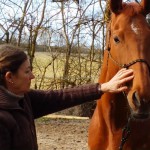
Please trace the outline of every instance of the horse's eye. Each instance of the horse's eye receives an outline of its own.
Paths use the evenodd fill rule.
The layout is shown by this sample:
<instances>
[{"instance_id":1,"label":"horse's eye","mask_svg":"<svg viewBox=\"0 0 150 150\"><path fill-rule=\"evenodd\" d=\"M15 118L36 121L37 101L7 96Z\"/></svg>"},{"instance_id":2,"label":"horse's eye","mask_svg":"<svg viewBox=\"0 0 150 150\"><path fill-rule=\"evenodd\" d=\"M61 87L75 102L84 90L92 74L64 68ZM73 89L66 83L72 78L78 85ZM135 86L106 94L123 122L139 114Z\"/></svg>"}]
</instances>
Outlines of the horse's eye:
<instances>
[{"instance_id":1,"label":"horse's eye","mask_svg":"<svg viewBox=\"0 0 150 150\"><path fill-rule=\"evenodd\" d=\"M114 38L115 43L119 43L120 41L118 37L117 36L115 37Z\"/></svg>"}]
</instances>

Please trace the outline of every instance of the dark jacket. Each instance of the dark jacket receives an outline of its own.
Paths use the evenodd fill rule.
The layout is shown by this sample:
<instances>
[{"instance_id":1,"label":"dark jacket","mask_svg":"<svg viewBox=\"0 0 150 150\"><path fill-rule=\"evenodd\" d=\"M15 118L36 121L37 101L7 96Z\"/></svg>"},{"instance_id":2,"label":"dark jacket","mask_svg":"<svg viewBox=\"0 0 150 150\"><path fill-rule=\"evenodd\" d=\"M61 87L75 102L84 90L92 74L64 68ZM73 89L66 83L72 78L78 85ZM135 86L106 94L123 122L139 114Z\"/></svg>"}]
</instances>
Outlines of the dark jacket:
<instances>
[{"instance_id":1,"label":"dark jacket","mask_svg":"<svg viewBox=\"0 0 150 150\"><path fill-rule=\"evenodd\" d=\"M93 84L91 85L81 86L70 89L58 90L53 91L53 90L44 91L38 90L31 90L23 96L17 96L0 87L0 150L38 150L37 141L35 128L34 119L35 119L47 114L62 110L82 103L100 98L100 97L102 93L98 88L98 84Z\"/></svg>"}]
</instances>

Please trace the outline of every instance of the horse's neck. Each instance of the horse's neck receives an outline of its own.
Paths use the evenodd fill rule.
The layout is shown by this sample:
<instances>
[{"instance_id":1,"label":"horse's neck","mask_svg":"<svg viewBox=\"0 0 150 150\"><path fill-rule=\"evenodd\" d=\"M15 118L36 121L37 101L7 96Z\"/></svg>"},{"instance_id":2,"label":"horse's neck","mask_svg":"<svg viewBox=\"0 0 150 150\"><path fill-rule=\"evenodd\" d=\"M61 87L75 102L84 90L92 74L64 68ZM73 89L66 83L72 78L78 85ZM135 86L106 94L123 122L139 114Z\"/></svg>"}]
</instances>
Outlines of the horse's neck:
<instances>
[{"instance_id":1,"label":"horse's neck","mask_svg":"<svg viewBox=\"0 0 150 150\"><path fill-rule=\"evenodd\" d=\"M122 94L124 93L114 94L110 93L106 93L102 96L101 101L98 102L98 105L102 105L102 107L107 107L107 113L109 115L105 115L106 118L108 122L110 122L112 128L116 129L122 127L122 126L126 121L127 117L127 113L128 113L126 109L127 107L127 102L126 97ZM113 66L115 65L111 62L110 63L110 59L108 59L108 54L106 51L104 55L104 60L103 64L99 81L101 83L107 82L115 75L118 70L117 66ZM101 104L102 103L104 104ZM113 126L115 127L112 127Z\"/></svg>"},{"instance_id":2,"label":"horse's neck","mask_svg":"<svg viewBox=\"0 0 150 150\"><path fill-rule=\"evenodd\" d=\"M107 51L105 51L104 53L104 57L103 61L104 59L103 63L100 76L99 81L101 83L108 82L115 74L118 70L119 69L118 66L115 65L114 67L114 65L109 58L109 55Z\"/></svg>"}]
</instances>

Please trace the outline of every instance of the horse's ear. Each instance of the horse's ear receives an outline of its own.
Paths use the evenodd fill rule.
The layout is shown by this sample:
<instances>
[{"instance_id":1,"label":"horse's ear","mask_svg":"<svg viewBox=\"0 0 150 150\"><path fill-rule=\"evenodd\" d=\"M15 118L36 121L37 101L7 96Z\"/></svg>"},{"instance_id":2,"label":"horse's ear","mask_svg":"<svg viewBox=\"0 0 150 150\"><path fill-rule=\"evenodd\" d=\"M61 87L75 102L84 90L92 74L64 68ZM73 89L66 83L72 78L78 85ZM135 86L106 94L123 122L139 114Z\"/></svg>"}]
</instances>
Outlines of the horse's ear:
<instances>
[{"instance_id":1,"label":"horse's ear","mask_svg":"<svg viewBox=\"0 0 150 150\"><path fill-rule=\"evenodd\" d=\"M144 10L145 15L146 14L150 13L150 0L142 0L141 3L142 6Z\"/></svg>"},{"instance_id":2,"label":"horse's ear","mask_svg":"<svg viewBox=\"0 0 150 150\"><path fill-rule=\"evenodd\" d=\"M122 0L110 0L110 8L113 13L118 14L122 9Z\"/></svg>"}]
</instances>

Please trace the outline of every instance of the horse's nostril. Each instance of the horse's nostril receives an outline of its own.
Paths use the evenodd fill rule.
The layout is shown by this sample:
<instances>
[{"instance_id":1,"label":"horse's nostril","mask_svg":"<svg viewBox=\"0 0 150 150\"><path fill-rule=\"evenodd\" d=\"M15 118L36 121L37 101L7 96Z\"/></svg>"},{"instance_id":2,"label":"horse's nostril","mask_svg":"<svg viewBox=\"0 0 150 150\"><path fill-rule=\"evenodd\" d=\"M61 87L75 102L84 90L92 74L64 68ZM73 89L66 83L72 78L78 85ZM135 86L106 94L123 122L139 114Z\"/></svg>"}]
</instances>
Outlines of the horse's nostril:
<instances>
[{"instance_id":1,"label":"horse's nostril","mask_svg":"<svg viewBox=\"0 0 150 150\"><path fill-rule=\"evenodd\" d=\"M137 92L134 92L132 98L133 99L133 103L136 107L140 107L141 103L140 104L140 99Z\"/></svg>"}]
</instances>

